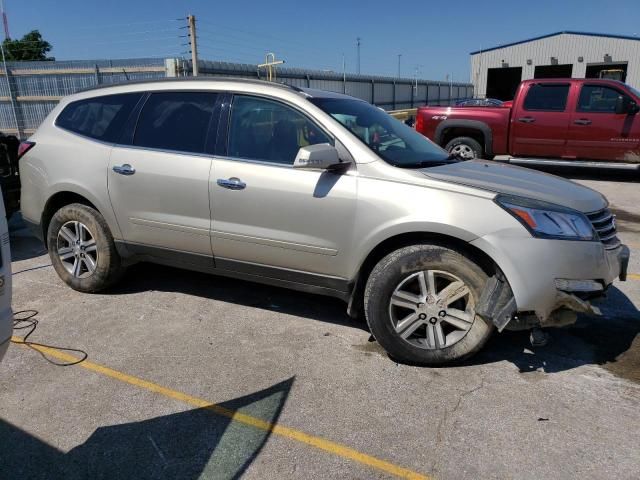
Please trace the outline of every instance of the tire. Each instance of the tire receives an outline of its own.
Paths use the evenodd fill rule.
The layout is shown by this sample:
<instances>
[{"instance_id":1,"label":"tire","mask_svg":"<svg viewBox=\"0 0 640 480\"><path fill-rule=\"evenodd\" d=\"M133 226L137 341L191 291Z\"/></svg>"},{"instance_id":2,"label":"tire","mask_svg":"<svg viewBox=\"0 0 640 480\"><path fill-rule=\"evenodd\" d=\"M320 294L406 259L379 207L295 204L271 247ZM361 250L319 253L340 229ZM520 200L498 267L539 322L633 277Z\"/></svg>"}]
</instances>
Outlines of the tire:
<instances>
[{"instance_id":1,"label":"tire","mask_svg":"<svg viewBox=\"0 0 640 480\"><path fill-rule=\"evenodd\" d=\"M364 295L365 315L372 334L393 359L409 364L429 366L454 362L470 357L484 346L494 329L493 324L475 314L474 307L488 278L487 274L475 263L458 252L442 246L421 244L405 247L388 254L373 269L367 281ZM434 279L435 292L442 293L443 297L420 294L429 288L430 279ZM404 301L411 290L414 298L420 298L418 306L412 301ZM418 321L410 321L407 328L402 330L401 321L414 319L419 314ZM405 340L402 336L414 328L416 323L421 323ZM426 286L420 283L421 274L425 280ZM460 298L450 303L445 298L453 300L463 293ZM433 272L433 277L424 274L428 271ZM445 293L446 285L454 285ZM411 304L411 308L404 309L405 304Z\"/></svg>"},{"instance_id":2,"label":"tire","mask_svg":"<svg viewBox=\"0 0 640 480\"><path fill-rule=\"evenodd\" d=\"M450 153L458 153L460 157L467 161L477 157L479 159L483 157L483 148L481 144L471 137L458 137L451 140L446 144L445 149Z\"/></svg>"},{"instance_id":3,"label":"tire","mask_svg":"<svg viewBox=\"0 0 640 480\"><path fill-rule=\"evenodd\" d=\"M48 227L47 240L49 255L54 268L61 279L68 285L75 290L88 293L98 292L114 284L121 276L124 270L110 230L103 216L95 209L79 203L74 203L59 209L52 218ZM77 245L79 229L80 231L81 243Z\"/></svg>"}]
</instances>

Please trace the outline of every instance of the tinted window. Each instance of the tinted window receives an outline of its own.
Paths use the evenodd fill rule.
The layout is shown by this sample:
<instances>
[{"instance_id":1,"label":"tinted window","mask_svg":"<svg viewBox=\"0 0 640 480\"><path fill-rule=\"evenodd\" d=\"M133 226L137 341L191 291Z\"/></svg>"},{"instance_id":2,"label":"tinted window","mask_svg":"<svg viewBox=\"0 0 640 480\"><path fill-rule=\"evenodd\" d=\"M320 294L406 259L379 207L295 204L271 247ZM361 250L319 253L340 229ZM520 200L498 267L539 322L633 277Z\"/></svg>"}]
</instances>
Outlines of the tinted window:
<instances>
[{"instance_id":1,"label":"tinted window","mask_svg":"<svg viewBox=\"0 0 640 480\"><path fill-rule=\"evenodd\" d=\"M566 106L567 98L570 85L533 84L529 89L524 104L524 110L555 111L564 111Z\"/></svg>"},{"instance_id":2,"label":"tinted window","mask_svg":"<svg viewBox=\"0 0 640 480\"><path fill-rule=\"evenodd\" d=\"M582 87L578 104L578 111L586 112L607 113L615 113L616 104L618 97L622 95L619 91L608 87L593 85L586 85Z\"/></svg>"},{"instance_id":3,"label":"tinted window","mask_svg":"<svg viewBox=\"0 0 640 480\"><path fill-rule=\"evenodd\" d=\"M140 113L133 142L137 146L197 153L203 153L209 125L217 94L208 92L160 92L151 94Z\"/></svg>"},{"instance_id":4,"label":"tinted window","mask_svg":"<svg viewBox=\"0 0 640 480\"><path fill-rule=\"evenodd\" d=\"M106 142L118 142L123 126L132 110L142 94L138 93L103 96L91 98L70 103L56 119L56 125L71 131Z\"/></svg>"},{"instance_id":5,"label":"tinted window","mask_svg":"<svg viewBox=\"0 0 640 480\"><path fill-rule=\"evenodd\" d=\"M330 139L306 117L297 111L280 103L254 97L236 95L233 100L229 138L229 156L234 157L266 161L276 163L293 164L298 151L301 147L321 143L331 143Z\"/></svg>"}]
</instances>

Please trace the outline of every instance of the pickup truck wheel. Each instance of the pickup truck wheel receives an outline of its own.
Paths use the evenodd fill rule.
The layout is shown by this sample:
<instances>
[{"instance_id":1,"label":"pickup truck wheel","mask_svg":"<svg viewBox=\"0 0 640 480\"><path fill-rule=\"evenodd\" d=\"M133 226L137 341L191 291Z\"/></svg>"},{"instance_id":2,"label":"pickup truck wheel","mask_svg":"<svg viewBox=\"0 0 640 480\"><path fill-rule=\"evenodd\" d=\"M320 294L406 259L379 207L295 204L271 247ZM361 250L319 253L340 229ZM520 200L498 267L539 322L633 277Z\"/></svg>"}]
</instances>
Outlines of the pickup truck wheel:
<instances>
[{"instance_id":1,"label":"pickup truck wheel","mask_svg":"<svg viewBox=\"0 0 640 480\"><path fill-rule=\"evenodd\" d=\"M437 365L461 360L477 352L487 341L493 330L493 325L475 314L475 305L488 278L485 272L475 263L460 253L442 246L430 245L414 245L397 250L384 257L374 268L367 282L364 299L366 317L371 333L392 358L402 362L419 365Z\"/></svg>"},{"instance_id":2,"label":"pickup truck wheel","mask_svg":"<svg viewBox=\"0 0 640 480\"><path fill-rule=\"evenodd\" d=\"M445 147L448 152L457 156L465 160L470 160L476 158L482 158L483 150L482 146L475 139L468 137L457 137L448 142Z\"/></svg>"},{"instance_id":3,"label":"pickup truck wheel","mask_svg":"<svg viewBox=\"0 0 640 480\"><path fill-rule=\"evenodd\" d=\"M118 280L123 272L120 256L117 252L110 230L105 220L99 212L86 205L76 203L65 206L55 213L48 227L47 240L49 255L54 268L61 279L73 289L83 292L95 292L105 289Z\"/></svg>"}]
</instances>

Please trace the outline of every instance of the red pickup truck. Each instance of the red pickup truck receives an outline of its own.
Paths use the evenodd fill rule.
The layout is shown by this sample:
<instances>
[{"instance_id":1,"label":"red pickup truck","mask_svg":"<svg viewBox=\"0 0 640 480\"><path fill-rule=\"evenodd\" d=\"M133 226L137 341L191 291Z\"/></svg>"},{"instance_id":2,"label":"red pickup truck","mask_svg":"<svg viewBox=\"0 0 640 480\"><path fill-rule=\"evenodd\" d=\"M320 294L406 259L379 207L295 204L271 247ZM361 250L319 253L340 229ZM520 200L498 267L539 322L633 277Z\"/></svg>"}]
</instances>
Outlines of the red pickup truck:
<instances>
[{"instance_id":1,"label":"red pickup truck","mask_svg":"<svg viewBox=\"0 0 640 480\"><path fill-rule=\"evenodd\" d=\"M418 109L415 129L451 152L463 158L492 158L496 155L510 155L514 161L537 163L561 163L585 161L599 161L636 168L640 166L640 110L640 92L619 81L592 79L538 79L521 82L511 105L492 107L422 107Z\"/></svg>"}]
</instances>

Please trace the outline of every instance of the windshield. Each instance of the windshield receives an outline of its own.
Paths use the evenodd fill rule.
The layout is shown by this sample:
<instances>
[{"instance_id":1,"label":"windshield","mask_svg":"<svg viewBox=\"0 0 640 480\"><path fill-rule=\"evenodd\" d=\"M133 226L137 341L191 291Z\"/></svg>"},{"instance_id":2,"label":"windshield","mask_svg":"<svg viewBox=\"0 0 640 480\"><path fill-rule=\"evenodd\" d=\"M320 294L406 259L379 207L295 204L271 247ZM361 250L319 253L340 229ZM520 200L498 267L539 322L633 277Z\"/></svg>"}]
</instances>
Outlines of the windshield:
<instances>
[{"instance_id":1,"label":"windshield","mask_svg":"<svg viewBox=\"0 0 640 480\"><path fill-rule=\"evenodd\" d=\"M627 86L629 89L635 96L640 98L640 91L628 85Z\"/></svg>"},{"instance_id":2,"label":"windshield","mask_svg":"<svg viewBox=\"0 0 640 480\"><path fill-rule=\"evenodd\" d=\"M330 98L310 98L309 100L330 115L344 126L386 162L398 167L409 168L419 168L440 165L452 161L447 152L410 127L392 117L380 109L366 102L354 99Z\"/></svg>"}]
</instances>

